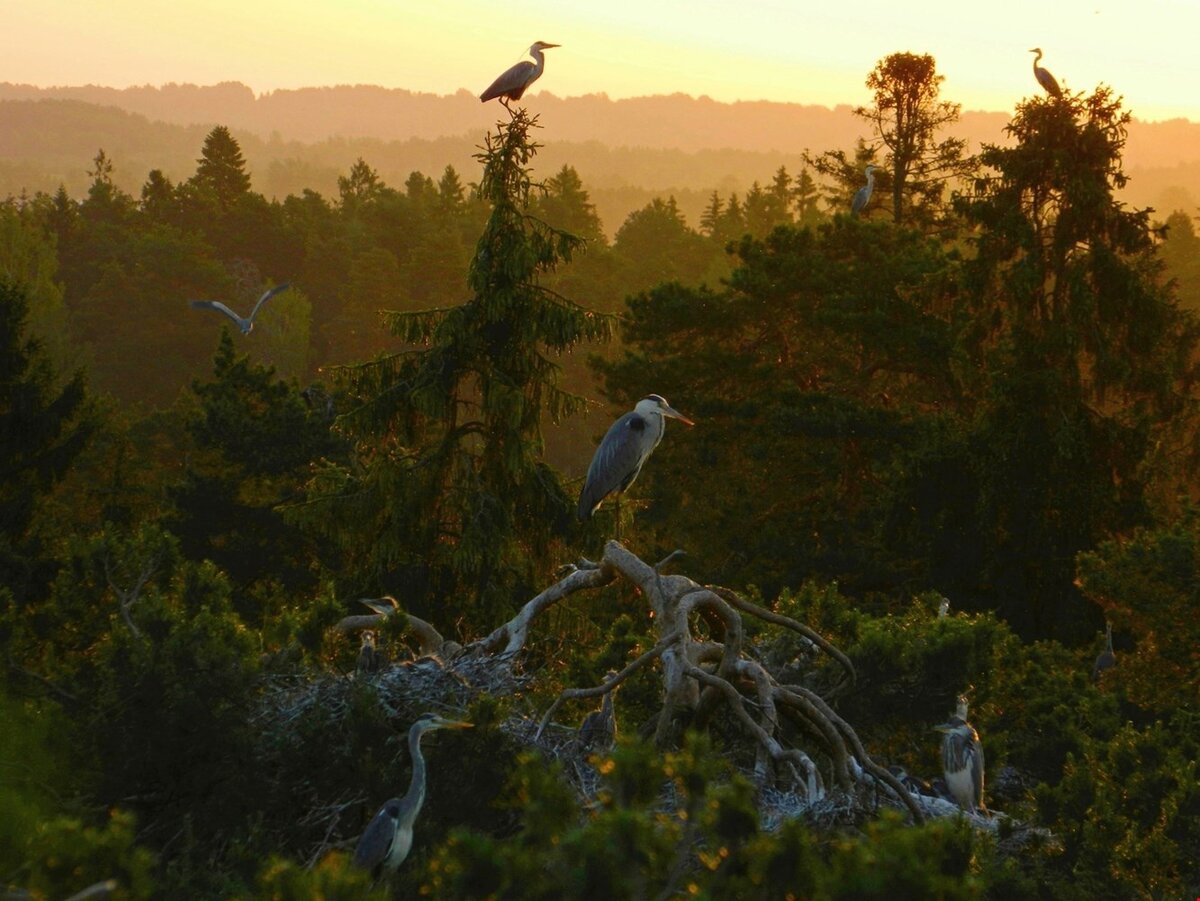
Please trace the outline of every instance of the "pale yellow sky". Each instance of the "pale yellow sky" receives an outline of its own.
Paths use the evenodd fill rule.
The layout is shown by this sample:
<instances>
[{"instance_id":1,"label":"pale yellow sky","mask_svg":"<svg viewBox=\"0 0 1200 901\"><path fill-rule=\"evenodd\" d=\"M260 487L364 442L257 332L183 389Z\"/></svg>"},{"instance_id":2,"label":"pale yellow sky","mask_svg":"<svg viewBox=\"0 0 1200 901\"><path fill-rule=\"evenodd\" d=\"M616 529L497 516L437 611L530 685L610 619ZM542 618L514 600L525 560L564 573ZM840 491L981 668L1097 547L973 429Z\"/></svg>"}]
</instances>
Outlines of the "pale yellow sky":
<instances>
[{"instance_id":1,"label":"pale yellow sky","mask_svg":"<svg viewBox=\"0 0 1200 901\"><path fill-rule=\"evenodd\" d=\"M678 92L725 101L762 99L830 105L866 103L865 76L879 59L897 50L932 54L944 76L943 97L971 109L1010 110L1019 99L1035 91L1028 48L1039 44L1046 52L1043 62L1066 88L1088 91L1102 82L1114 87L1137 118L1151 120L1184 117L1200 122L1200 0L1013 0L976 5L966 0L905 0L805 3L798 0L645 0L578 3L571 0L424 0L107 0L101 4L79 0L7 0L0 32L0 81L50 85L244 82L258 92L302 86L365 83L445 94L463 87L477 94L536 39L564 45L548 53L546 74L537 87L564 97L603 92L614 98Z\"/></svg>"}]
</instances>

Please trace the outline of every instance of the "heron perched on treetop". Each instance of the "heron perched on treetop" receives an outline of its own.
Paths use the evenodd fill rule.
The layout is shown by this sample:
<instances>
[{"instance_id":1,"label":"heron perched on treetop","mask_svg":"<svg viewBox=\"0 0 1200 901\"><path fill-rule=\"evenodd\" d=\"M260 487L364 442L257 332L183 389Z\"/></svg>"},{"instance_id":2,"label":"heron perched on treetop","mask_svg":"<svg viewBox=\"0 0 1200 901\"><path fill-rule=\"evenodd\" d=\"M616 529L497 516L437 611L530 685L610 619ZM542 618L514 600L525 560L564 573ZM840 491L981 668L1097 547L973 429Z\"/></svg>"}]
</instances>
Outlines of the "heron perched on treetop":
<instances>
[{"instance_id":1,"label":"heron perched on treetop","mask_svg":"<svg viewBox=\"0 0 1200 901\"><path fill-rule=\"evenodd\" d=\"M355 849L353 864L362 869L370 870L375 878L394 873L407 856L413 843L413 826L425 799L426 787L426 767L420 744L422 736L427 732L448 728L460 729L471 728L473 724L447 719L433 713L427 713L418 718L409 729L408 743L412 765L412 777L405 797L389 799L379 810L362 834Z\"/></svg>"},{"instance_id":2,"label":"heron perched on treetop","mask_svg":"<svg viewBox=\"0 0 1200 901\"><path fill-rule=\"evenodd\" d=\"M1043 51L1039 48L1032 48L1029 52L1036 54L1033 63L1033 70L1035 77L1041 86L1053 97L1057 99L1061 99L1062 95L1061 89L1053 75L1045 68L1038 66L1038 61L1043 57Z\"/></svg>"},{"instance_id":3,"label":"heron perched on treetop","mask_svg":"<svg viewBox=\"0 0 1200 901\"><path fill-rule=\"evenodd\" d=\"M519 101L527 88L543 74L545 60L543 50L561 46L537 40L529 49L528 54L536 61L522 60L503 72L480 96L481 103L498 97L507 108L507 100Z\"/></svg>"},{"instance_id":4,"label":"heron perched on treetop","mask_svg":"<svg viewBox=\"0 0 1200 901\"><path fill-rule=\"evenodd\" d=\"M237 325L242 335L248 335L253 328L254 320L257 314L265 302L280 293L289 289L291 285L286 283L274 287L268 290L261 295L248 317L241 317L222 302L207 300L194 300L190 302L191 307L199 309L210 309L222 313L232 319Z\"/></svg>"},{"instance_id":5,"label":"heron perched on treetop","mask_svg":"<svg viewBox=\"0 0 1200 901\"><path fill-rule=\"evenodd\" d=\"M968 705L965 697L959 697L956 714L945 723L934 726L935 730L943 733L943 770L946 784L952 796L960 807L973 813L986 810L983 800L985 773L984 754L978 733L967 721Z\"/></svg>"},{"instance_id":6,"label":"heron perched on treetop","mask_svg":"<svg viewBox=\"0 0 1200 901\"><path fill-rule=\"evenodd\" d=\"M578 503L578 517L582 520L588 519L608 494L624 492L636 479L642 467L662 438L665 430L665 417L674 418L689 426L694 422L681 414L659 395L651 394L638 402L633 410L618 418L606 433L592 459Z\"/></svg>"},{"instance_id":7,"label":"heron perched on treetop","mask_svg":"<svg viewBox=\"0 0 1200 901\"><path fill-rule=\"evenodd\" d=\"M878 168L873 164L868 164L865 169L866 178L867 180L865 185L858 189L853 198L851 209L852 215L859 215L869 202L873 191L874 181L874 171Z\"/></svg>"}]
</instances>

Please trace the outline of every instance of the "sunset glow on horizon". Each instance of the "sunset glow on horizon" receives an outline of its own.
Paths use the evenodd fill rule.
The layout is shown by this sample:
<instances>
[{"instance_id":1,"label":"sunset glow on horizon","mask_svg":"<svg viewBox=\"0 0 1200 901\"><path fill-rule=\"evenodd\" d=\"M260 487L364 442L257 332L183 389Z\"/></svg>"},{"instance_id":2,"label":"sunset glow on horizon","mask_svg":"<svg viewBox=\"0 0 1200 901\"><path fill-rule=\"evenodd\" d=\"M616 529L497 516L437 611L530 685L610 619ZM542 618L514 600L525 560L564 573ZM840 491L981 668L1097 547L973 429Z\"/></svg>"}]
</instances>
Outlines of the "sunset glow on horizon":
<instances>
[{"instance_id":1,"label":"sunset glow on horizon","mask_svg":"<svg viewBox=\"0 0 1200 901\"><path fill-rule=\"evenodd\" d=\"M1139 120L1186 118L1200 122L1200 62L1193 45L1200 28L1200 4L1168 0L1099 0L1046 4L1015 0L1003 6L1004 20L950 0L846 4L805 11L783 0L669 2L658 0L586 6L535 0L497 6L477 0L454 0L425 4L387 0L323 0L317 3L180 0L168 7L145 0L119 0L101 5L47 0L36 4L14 4L6 13L5 55L0 80L41 86L243 82L257 91L340 84L372 84L429 93L479 92L536 39L564 45L547 53L546 77L536 87L563 96L606 93L611 99L678 92L722 101L765 100L832 106L870 102L864 79L877 62L892 52L930 53L945 79L941 95L968 110L1007 110L1035 91L1029 47L1042 46L1045 64L1069 90L1090 91L1102 82L1112 87Z\"/></svg>"}]
</instances>

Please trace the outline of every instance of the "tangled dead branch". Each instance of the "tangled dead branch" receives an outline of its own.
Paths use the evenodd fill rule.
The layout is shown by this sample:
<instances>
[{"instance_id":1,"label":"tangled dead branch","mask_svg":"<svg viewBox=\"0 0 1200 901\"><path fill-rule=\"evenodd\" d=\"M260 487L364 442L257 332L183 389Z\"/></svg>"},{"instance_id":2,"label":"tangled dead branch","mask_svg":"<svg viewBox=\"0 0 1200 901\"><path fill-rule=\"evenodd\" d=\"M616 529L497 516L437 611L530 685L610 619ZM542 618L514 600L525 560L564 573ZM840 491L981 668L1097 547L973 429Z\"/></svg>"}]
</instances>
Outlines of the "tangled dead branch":
<instances>
[{"instance_id":1,"label":"tangled dead branch","mask_svg":"<svg viewBox=\"0 0 1200 901\"><path fill-rule=\"evenodd\" d=\"M540 719L539 737L565 700L602 696L613 691L632 674L660 660L663 702L655 723L654 740L661 746L676 746L686 726L705 727L719 710L727 711L756 744L755 776L761 787L773 783L780 770L790 774L790 783L813 802L825 795L826 788L816 761L789 740L784 725L792 722L818 745L831 762L832 776L838 787L848 792L858 786L886 785L917 822L924 821L923 811L897 779L870 757L853 729L828 703L854 681L854 669L848 657L817 632L791 618L774 613L745 600L728 589L700 585L684 575L666 575L661 571L677 554L652 567L616 541L609 541L599 563L580 561L558 582L527 603L511 620L465 650L464 655L512 657L523 649L535 617L557 602L581 590L598 588L620 579L638 588L652 610L657 636L656 644L598 687L566 689ZM842 678L824 695L804 685L783 682L745 651L744 615L799 633L841 668ZM701 623L707 627L709 638L698 634Z\"/></svg>"}]
</instances>

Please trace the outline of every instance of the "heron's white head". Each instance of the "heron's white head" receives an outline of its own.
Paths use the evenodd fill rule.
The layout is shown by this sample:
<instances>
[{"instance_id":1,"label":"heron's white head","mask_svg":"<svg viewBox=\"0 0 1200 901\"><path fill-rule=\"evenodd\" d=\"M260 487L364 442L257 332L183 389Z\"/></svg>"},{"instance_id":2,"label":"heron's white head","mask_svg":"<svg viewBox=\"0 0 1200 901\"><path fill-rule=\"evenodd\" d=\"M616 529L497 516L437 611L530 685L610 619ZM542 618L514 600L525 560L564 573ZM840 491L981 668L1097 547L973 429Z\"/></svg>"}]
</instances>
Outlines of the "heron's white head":
<instances>
[{"instance_id":1,"label":"heron's white head","mask_svg":"<svg viewBox=\"0 0 1200 901\"><path fill-rule=\"evenodd\" d=\"M635 407L635 411L643 416L656 414L676 419L689 426L695 423L677 411L662 397L656 394L651 394L639 401Z\"/></svg>"}]
</instances>

